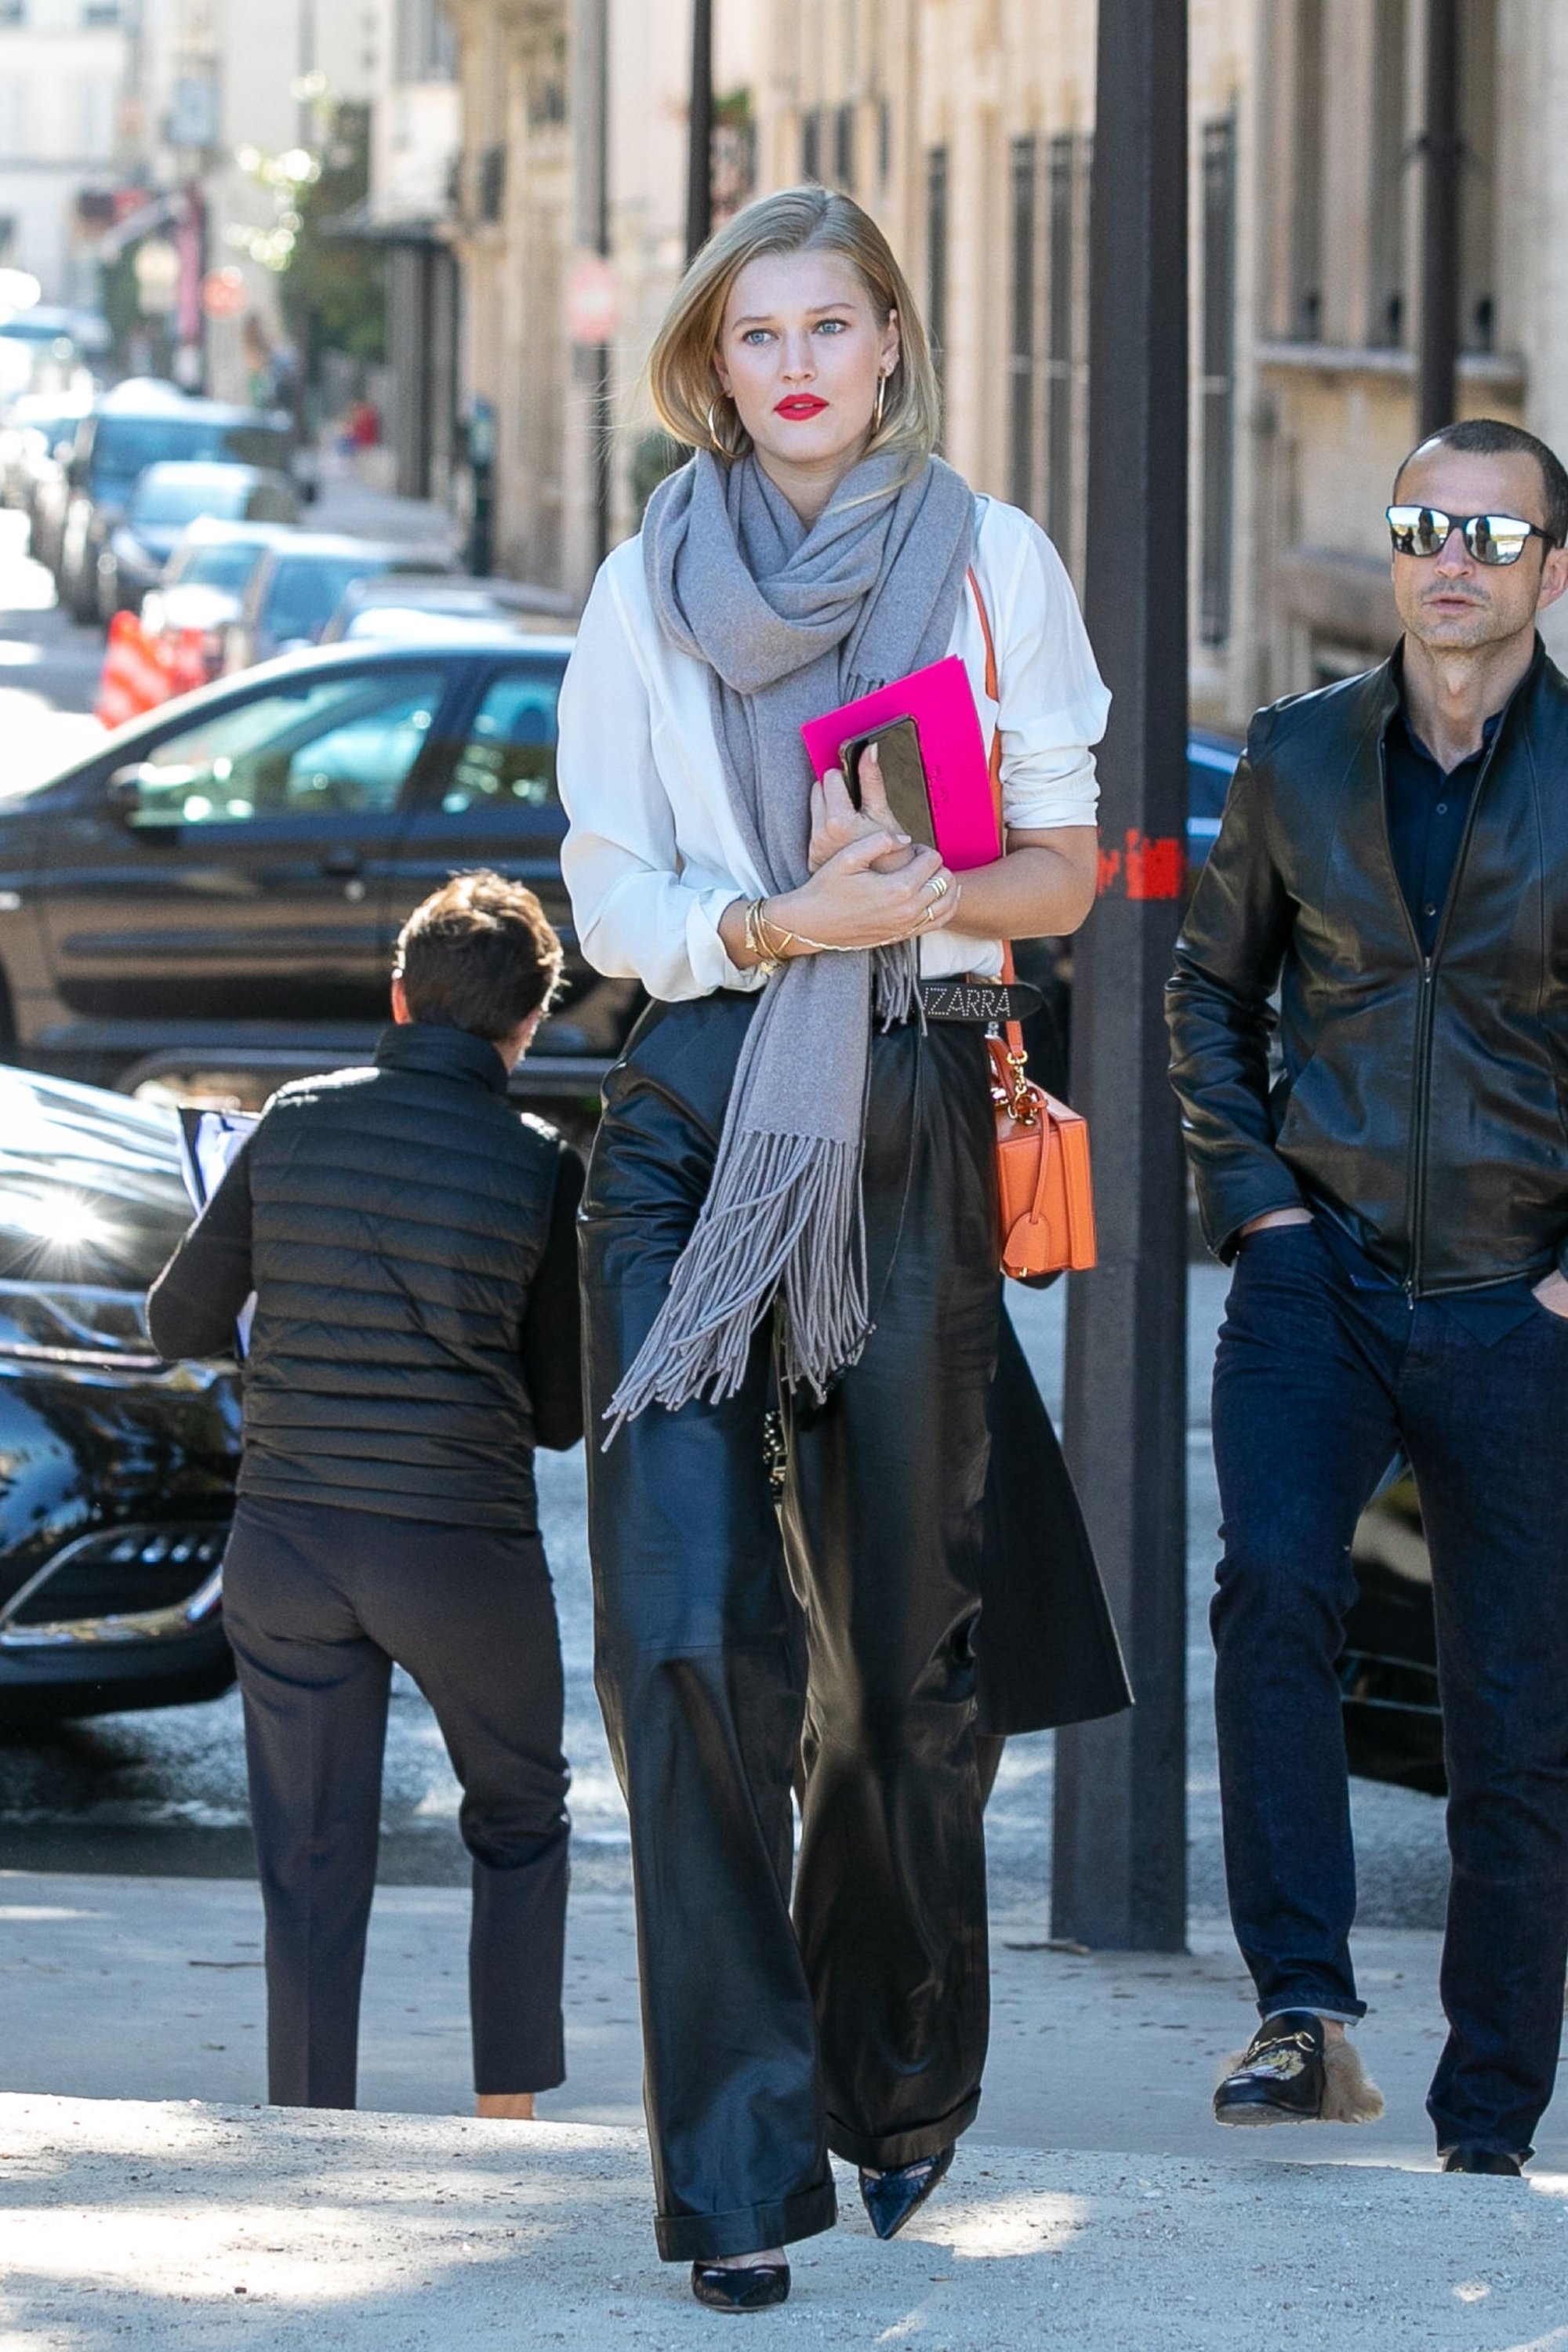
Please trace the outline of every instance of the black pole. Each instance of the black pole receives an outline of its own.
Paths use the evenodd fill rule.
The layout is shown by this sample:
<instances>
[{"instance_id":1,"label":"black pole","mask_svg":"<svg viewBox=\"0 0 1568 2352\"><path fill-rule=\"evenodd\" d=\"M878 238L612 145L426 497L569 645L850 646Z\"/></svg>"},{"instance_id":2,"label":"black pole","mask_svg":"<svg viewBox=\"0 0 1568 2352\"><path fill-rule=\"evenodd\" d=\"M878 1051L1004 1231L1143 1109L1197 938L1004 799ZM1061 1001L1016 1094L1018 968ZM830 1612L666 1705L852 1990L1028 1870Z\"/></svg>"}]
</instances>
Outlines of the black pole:
<instances>
[{"instance_id":1,"label":"black pole","mask_svg":"<svg viewBox=\"0 0 1568 2352\"><path fill-rule=\"evenodd\" d=\"M1459 0L1428 0L1425 121L1423 146L1423 268L1418 434L1423 437L1454 420L1456 415L1459 333L1460 200L1464 163L1459 110Z\"/></svg>"},{"instance_id":2,"label":"black pole","mask_svg":"<svg viewBox=\"0 0 1568 2352\"><path fill-rule=\"evenodd\" d=\"M687 262L694 258L710 234L713 111L713 0L693 0L686 234Z\"/></svg>"},{"instance_id":3,"label":"black pole","mask_svg":"<svg viewBox=\"0 0 1568 2352\"><path fill-rule=\"evenodd\" d=\"M1166 0L1100 0L1091 223L1087 623L1114 702L1101 751L1101 897L1074 951L1072 1062L1076 1096L1093 1134L1100 1265L1071 1281L1068 1317L1067 1447L1126 1648L1137 1704L1128 1715L1058 1733L1052 1930L1098 1947L1176 1951L1185 1940L1185 1189L1177 1116L1167 1081L1162 1001L1181 912L1186 803L1187 596L1187 8Z\"/></svg>"}]
</instances>

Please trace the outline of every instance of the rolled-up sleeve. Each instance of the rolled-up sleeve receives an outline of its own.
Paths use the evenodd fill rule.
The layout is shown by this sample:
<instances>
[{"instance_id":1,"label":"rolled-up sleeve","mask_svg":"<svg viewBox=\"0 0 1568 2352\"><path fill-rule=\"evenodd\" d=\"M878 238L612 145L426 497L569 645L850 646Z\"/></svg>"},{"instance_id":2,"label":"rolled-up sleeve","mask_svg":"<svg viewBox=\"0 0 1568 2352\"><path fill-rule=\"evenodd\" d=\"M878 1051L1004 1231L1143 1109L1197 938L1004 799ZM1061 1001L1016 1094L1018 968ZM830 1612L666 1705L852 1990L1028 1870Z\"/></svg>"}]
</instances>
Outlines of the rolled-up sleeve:
<instances>
[{"instance_id":1,"label":"rolled-up sleeve","mask_svg":"<svg viewBox=\"0 0 1568 2352\"><path fill-rule=\"evenodd\" d=\"M734 883L720 875L703 875L679 855L672 813L654 761L648 686L611 571L602 568L584 610L561 691L558 784L570 824L561 854L581 952L594 969L608 977L638 979L656 999L671 1002L759 984L763 975L731 964L720 936L720 919L738 894Z\"/></svg>"},{"instance_id":2,"label":"rolled-up sleeve","mask_svg":"<svg viewBox=\"0 0 1568 2352\"><path fill-rule=\"evenodd\" d=\"M1104 733L1110 696L1101 681L1070 579L1053 545L1037 526L1028 521L1020 535L1011 579L999 596L998 655L1004 814L1009 830L1032 830L1096 824L1099 793L1092 747Z\"/></svg>"}]
</instances>

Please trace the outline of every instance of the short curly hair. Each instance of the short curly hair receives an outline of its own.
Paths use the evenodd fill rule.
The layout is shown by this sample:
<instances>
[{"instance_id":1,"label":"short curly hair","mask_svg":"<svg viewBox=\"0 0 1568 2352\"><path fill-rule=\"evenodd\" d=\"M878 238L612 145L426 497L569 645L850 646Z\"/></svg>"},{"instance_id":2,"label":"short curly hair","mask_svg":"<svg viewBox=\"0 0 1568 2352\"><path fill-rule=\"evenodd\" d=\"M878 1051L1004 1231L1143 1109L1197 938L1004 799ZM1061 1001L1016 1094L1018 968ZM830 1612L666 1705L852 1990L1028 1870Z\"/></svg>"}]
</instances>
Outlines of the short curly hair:
<instances>
[{"instance_id":1,"label":"short curly hair","mask_svg":"<svg viewBox=\"0 0 1568 2352\"><path fill-rule=\"evenodd\" d=\"M416 1022L457 1027L496 1044L509 1038L536 1009L548 1008L561 980L564 950L533 891L490 870L458 874L418 906L404 924L395 947L395 975L402 980L409 1013Z\"/></svg>"}]
</instances>

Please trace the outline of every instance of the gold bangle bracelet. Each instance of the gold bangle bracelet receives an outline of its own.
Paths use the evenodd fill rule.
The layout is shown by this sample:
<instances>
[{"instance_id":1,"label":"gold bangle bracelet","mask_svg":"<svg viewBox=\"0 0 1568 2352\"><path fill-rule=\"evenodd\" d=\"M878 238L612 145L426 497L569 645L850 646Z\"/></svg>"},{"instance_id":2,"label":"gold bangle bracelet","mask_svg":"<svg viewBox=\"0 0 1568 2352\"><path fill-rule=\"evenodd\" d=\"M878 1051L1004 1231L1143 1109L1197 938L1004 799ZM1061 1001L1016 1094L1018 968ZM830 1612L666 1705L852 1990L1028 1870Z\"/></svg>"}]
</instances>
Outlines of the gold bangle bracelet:
<instances>
[{"instance_id":1,"label":"gold bangle bracelet","mask_svg":"<svg viewBox=\"0 0 1568 2352\"><path fill-rule=\"evenodd\" d=\"M755 959L757 968L770 975L780 968L784 959L770 949L764 935L764 920L761 912L764 903L762 899L747 900L744 928L745 944Z\"/></svg>"}]
</instances>

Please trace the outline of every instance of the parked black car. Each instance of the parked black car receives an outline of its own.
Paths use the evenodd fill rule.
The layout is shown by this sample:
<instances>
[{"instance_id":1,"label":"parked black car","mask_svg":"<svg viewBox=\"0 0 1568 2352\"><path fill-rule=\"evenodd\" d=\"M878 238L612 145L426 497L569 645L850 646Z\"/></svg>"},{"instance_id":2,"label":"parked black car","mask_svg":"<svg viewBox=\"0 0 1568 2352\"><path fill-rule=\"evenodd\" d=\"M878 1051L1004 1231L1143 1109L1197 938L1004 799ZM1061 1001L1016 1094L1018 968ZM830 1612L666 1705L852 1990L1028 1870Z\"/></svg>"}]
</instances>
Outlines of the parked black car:
<instances>
[{"instance_id":1,"label":"parked black car","mask_svg":"<svg viewBox=\"0 0 1568 2352\"><path fill-rule=\"evenodd\" d=\"M635 983L599 979L577 957L558 858L565 818L555 792L556 700L568 643L504 632L430 647L342 646L226 678L124 726L62 775L0 804L0 1055L78 1077L128 1087L161 1071L253 1071L268 1078L363 1059L384 1017L391 946L405 915L455 868L490 865L533 886L568 943L568 990L527 1063L531 1091L591 1107L640 1002Z\"/></svg>"},{"instance_id":2,"label":"parked black car","mask_svg":"<svg viewBox=\"0 0 1568 2352\"><path fill-rule=\"evenodd\" d=\"M173 1116L92 1089L0 1067L0 1727L214 1697L229 1685L234 1668L220 1622L220 1566L238 1456L239 1403L236 1378L218 1366L163 1363L146 1336L143 1293L189 1222Z\"/></svg>"},{"instance_id":3,"label":"parked black car","mask_svg":"<svg viewBox=\"0 0 1568 2352\"><path fill-rule=\"evenodd\" d=\"M107 624L120 610L140 611L147 593L158 583L184 531L204 517L233 523L291 526L300 520L300 505L296 485L281 471L226 461L175 460L148 466L133 485L121 521L111 530L97 561L99 616Z\"/></svg>"},{"instance_id":4,"label":"parked black car","mask_svg":"<svg viewBox=\"0 0 1568 2352\"><path fill-rule=\"evenodd\" d=\"M573 627L576 606L563 593L508 580L426 572L399 572L355 582L346 593L319 638L322 645L348 640L440 638L486 625L521 630Z\"/></svg>"},{"instance_id":5,"label":"parked black car","mask_svg":"<svg viewBox=\"0 0 1568 2352\"><path fill-rule=\"evenodd\" d=\"M355 584L395 572L425 574L440 568L439 552L428 547L374 542L341 534L300 532L268 551L247 582L238 618L227 633L224 667L235 673L287 652L305 650L321 642L333 614L346 594Z\"/></svg>"},{"instance_id":6,"label":"parked black car","mask_svg":"<svg viewBox=\"0 0 1568 2352\"><path fill-rule=\"evenodd\" d=\"M98 559L121 516L138 477L150 466L171 460L221 460L289 473L294 441L289 418L185 396L172 385L140 382L122 384L100 396L77 430L67 469L66 503L59 540L56 575L61 601L79 622L92 621L98 614Z\"/></svg>"}]
</instances>

